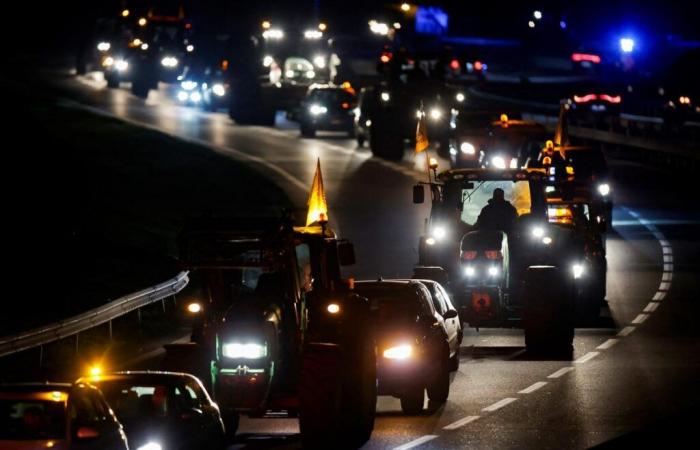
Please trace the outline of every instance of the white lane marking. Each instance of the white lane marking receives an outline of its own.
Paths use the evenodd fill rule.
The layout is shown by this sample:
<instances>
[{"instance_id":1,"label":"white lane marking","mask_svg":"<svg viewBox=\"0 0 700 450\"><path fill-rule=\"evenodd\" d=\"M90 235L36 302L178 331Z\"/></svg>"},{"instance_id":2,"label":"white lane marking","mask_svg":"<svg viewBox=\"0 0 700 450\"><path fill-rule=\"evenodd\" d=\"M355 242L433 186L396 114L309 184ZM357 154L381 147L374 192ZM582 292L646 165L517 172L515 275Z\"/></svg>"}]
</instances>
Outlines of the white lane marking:
<instances>
[{"instance_id":1,"label":"white lane marking","mask_svg":"<svg viewBox=\"0 0 700 450\"><path fill-rule=\"evenodd\" d=\"M661 246L670 246L670 245L669 241L666 240L662 238L658 240Z\"/></svg>"},{"instance_id":2,"label":"white lane marking","mask_svg":"<svg viewBox=\"0 0 700 450\"><path fill-rule=\"evenodd\" d=\"M438 437L437 435L426 435L421 437L400 446L394 447L394 450L407 450L416 447L432 440Z\"/></svg>"},{"instance_id":3,"label":"white lane marking","mask_svg":"<svg viewBox=\"0 0 700 450\"><path fill-rule=\"evenodd\" d=\"M673 275L671 272L664 272L662 275L662 281L672 281Z\"/></svg>"},{"instance_id":4,"label":"white lane marking","mask_svg":"<svg viewBox=\"0 0 700 450\"><path fill-rule=\"evenodd\" d=\"M669 254L665 255L664 254L663 259L664 263L673 263L673 256Z\"/></svg>"},{"instance_id":5,"label":"white lane marking","mask_svg":"<svg viewBox=\"0 0 700 450\"><path fill-rule=\"evenodd\" d=\"M502 408L511 403L515 402L518 398L505 398L489 406L485 407L482 411L488 412L492 412Z\"/></svg>"},{"instance_id":6,"label":"white lane marking","mask_svg":"<svg viewBox=\"0 0 700 450\"><path fill-rule=\"evenodd\" d=\"M658 293L657 291L652 299L654 301L661 301L665 298L666 294L666 292L658 291Z\"/></svg>"},{"instance_id":7,"label":"white lane marking","mask_svg":"<svg viewBox=\"0 0 700 450\"><path fill-rule=\"evenodd\" d=\"M443 427L444 430L454 430L466 425L479 419L481 417L479 416L467 416L454 422Z\"/></svg>"},{"instance_id":8,"label":"white lane marking","mask_svg":"<svg viewBox=\"0 0 700 450\"><path fill-rule=\"evenodd\" d=\"M659 303L651 302L644 308L646 309L642 310L646 313L650 313L656 311L659 305Z\"/></svg>"},{"instance_id":9,"label":"white lane marking","mask_svg":"<svg viewBox=\"0 0 700 450\"><path fill-rule=\"evenodd\" d=\"M672 272L673 270L673 264L664 264L663 269L666 272Z\"/></svg>"},{"instance_id":10,"label":"white lane marking","mask_svg":"<svg viewBox=\"0 0 700 450\"><path fill-rule=\"evenodd\" d=\"M636 330L636 328L631 326L628 326L624 328L619 332L618 332L617 336L624 337L629 336L630 334Z\"/></svg>"},{"instance_id":11,"label":"white lane marking","mask_svg":"<svg viewBox=\"0 0 700 450\"><path fill-rule=\"evenodd\" d=\"M670 283L668 282L661 282L658 289L660 291L668 291L670 287Z\"/></svg>"},{"instance_id":12,"label":"white lane marking","mask_svg":"<svg viewBox=\"0 0 700 450\"><path fill-rule=\"evenodd\" d=\"M649 315L647 314L640 314L630 323L635 324L641 324L645 322L648 319Z\"/></svg>"},{"instance_id":13,"label":"white lane marking","mask_svg":"<svg viewBox=\"0 0 700 450\"><path fill-rule=\"evenodd\" d=\"M615 345L619 342L619 339L611 338L610 338L603 343L596 347L596 349L601 350L605 350L609 349Z\"/></svg>"},{"instance_id":14,"label":"white lane marking","mask_svg":"<svg viewBox=\"0 0 700 450\"><path fill-rule=\"evenodd\" d=\"M518 392L520 394L529 394L538 390L547 384L547 382L541 381L539 381L524 389Z\"/></svg>"},{"instance_id":15,"label":"white lane marking","mask_svg":"<svg viewBox=\"0 0 700 450\"><path fill-rule=\"evenodd\" d=\"M673 252L671 247L667 246L662 246L662 252L664 255L668 254L672 254Z\"/></svg>"},{"instance_id":16,"label":"white lane marking","mask_svg":"<svg viewBox=\"0 0 700 450\"><path fill-rule=\"evenodd\" d=\"M594 358L599 355L599 352L588 352L583 356L574 361L574 363L579 364L583 364Z\"/></svg>"},{"instance_id":17,"label":"white lane marking","mask_svg":"<svg viewBox=\"0 0 700 450\"><path fill-rule=\"evenodd\" d=\"M572 367L563 367L565 368L560 369L549 375L548 376L547 378L552 379L560 378L562 376L575 369Z\"/></svg>"}]
</instances>

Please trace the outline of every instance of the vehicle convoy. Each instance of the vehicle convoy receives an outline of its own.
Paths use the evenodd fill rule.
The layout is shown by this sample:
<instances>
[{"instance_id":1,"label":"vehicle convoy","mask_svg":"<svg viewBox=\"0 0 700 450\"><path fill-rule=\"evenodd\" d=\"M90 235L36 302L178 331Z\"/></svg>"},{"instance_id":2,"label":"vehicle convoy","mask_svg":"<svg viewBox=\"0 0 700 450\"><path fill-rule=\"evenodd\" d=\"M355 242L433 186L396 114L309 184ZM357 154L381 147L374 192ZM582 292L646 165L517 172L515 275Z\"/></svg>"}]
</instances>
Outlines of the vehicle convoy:
<instances>
[{"instance_id":1,"label":"vehicle convoy","mask_svg":"<svg viewBox=\"0 0 700 450\"><path fill-rule=\"evenodd\" d=\"M597 315L605 290L605 260L604 247L597 228L588 228L574 216L588 213L584 205L574 206L574 198L567 189L561 189L560 205L554 205L555 197L547 193L557 186L544 169L505 170L497 171L485 169L452 169L439 174L435 183L429 183L432 205L430 216L426 223L426 234L419 239L419 265L440 267L447 272L451 291L462 312L462 318L472 326L520 326L524 327L527 349L563 350L571 348L575 319L585 314ZM424 185L414 187L414 203L424 202Z\"/></svg>"},{"instance_id":2,"label":"vehicle convoy","mask_svg":"<svg viewBox=\"0 0 700 450\"><path fill-rule=\"evenodd\" d=\"M50 383L0 384L0 450L37 450L49 448L64 450L128 450L127 439L119 422L113 413L99 389L90 384L81 382L76 384Z\"/></svg>"},{"instance_id":3,"label":"vehicle convoy","mask_svg":"<svg viewBox=\"0 0 700 450\"><path fill-rule=\"evenodd\" d=\"M247 124L274 125L276 111L293 111L305 97L308 89L312 84L332 82L338 61L332 52L327 34L327 25L323 23L311 25L307 28L290 27L264 20L261 27L248 36L239 36L232 42L233 60L239 63L231 65L232 92L229 113L235 122Z\"/></svg>"},{"instance_id":4,"label":"vehicle convoy","mask_svg":"<svg viewBox=\"0 0 700 450\"><path fill-rule=\"evenodd\" d=\"M426 119L429 140L437 145L439 153L447 155L449 151L450 123L451 111L465 101L464 87L458 84L448 82L445 77L445 71L439 59L421 59L410 57L404 54L392 55L389 63L380 66L387 76L381 83L363 88L359 95L358 110L355 121L355 131L358 147L368 142L374 155L389 159L399 159L403 158L405 141L414 141L417 121L424 113Z\"/></svg>"},{"instance_id":5,"label":"vehicle convoy","mask_svg":"<svg viewBox=\"0 0 700 450\"><path fill-rule=\"evenodd\" d=\"M102 391L112 409L123 426L132 449L170 449L175 450L222 449L224 445L224 428L218 407L211 399L199 380L191 375L180 373L137 371L103 374L97 377L88 377L78 382L91 382Z\"/></svg>"},{"instance_id":6,"label":"vehicle convoy","mask_svg":"<svg viewBox=\"0 0 700 450\"><path fill-rule=\"evenodd\" d=\"M450 159L453 168L486 167L496 169L516 169L526 166L528 160L537 158L547 139L548 135L544 127L536 122L517 119L511 114L500 113L493 111L471 111L467 109L453 110L454 133L450 140Z\"/></svg>"},{"instance_id":7,"label":"vehicle convoy","mask_svg":"<svg viewBox=\"0 0 700 450\"><path fill-rule=\"evenodd\" d=\"M345 86L323 85L312 85L306 97L302 102L298 114L301 135L305 137L314 137L317 131L342 131L348 133L349 137L354 137L354 111L357 101L352 89L347 83Z\"/></svg>"},{"instance_id":8,"label":"vehicle convoy","mask_svg":"<svg viewBox=\"0 0 700 450\"><path fill-rule=\"evenodd\" d=\"M306 227L294 228L288 220L205 220L190 224L181 235L181 261L191 272L190 277L200 280L202 295L198 308L200 316L194 324L191 343L167 346L164 368L196 374L209 386L220 408L228 436L233 437L237 427L239 414L261 417L269 413L286 413L290 417L298 416L304 445L325 448L357 448L370 438L374 422L376 395L375 343L370 329L370 303L352 290L352 283L341 278L341 265L354 264L354 249L349 241L338 239L324 221L318 220Z\"/></svg>"},{"instance_id":9,"label":"vehicle convoy","mask_svg":"<svg viewBox=\"0 0 700 450\"><path fill-rule=\"evenodd\" d=\"M440 314L432 303L431 294L424 284L416 280L380 280L356 282L356 292L370 300L378 311L376 330L378 345L378 395L391 395L400 398L402 411L407 414L419 414L423 409L425 390L430 400L436 402L445 402L449 396L450 372L458 369L459 359L459 347L461 339L454 323L458 316L457 310L452 309Z\"/></svg>"}]
</instances>

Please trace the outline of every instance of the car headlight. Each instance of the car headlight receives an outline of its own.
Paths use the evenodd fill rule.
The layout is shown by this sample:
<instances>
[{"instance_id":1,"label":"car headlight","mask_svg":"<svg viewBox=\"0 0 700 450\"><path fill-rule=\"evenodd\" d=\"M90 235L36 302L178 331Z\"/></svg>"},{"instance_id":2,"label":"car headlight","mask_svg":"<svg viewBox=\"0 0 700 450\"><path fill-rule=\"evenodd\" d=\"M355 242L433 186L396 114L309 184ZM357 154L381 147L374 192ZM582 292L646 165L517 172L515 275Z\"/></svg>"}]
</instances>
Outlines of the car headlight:
<instances>
[{"instance_id":1,"label":"car headlight","mask_svg":"<svg viewBox=\"0 0 700 450\"><path fill-rule=\"evenodd\" d=\"M380 95L381 100L384 102L388 102L390 99L390 94L387 92L382 92Z\"/></svg>"},{"instance_id":2,"label":"car headlight","mask_svg":"<svg viewBox=\"0 0 700 450\"><path fill-rule=\"evenodd\" d=\"M518 167L518 159L516 158L512 158L510 161L510 165L509 165L511 169L517 169Z\"/></svg>"},{"instance_id":3,"label":"car headlight","mask_svg":"<svg viewBox=\"0 0 700 450\"><path fill-rule=\"evenodd\" d=\"M609 195L611 188L610 190L610 185L606 183L601 183L603 184L598 185L598 189L599 193L603 196L605 196Z\"/></svg>"},{"instance_id":4,"label":"car headlight","mask_svg":"<svg viewBox=\"0 0 700 450\"><path fill-rule=\"evenodd\" d=\"M136 450L162 450L162 446L159 443L155 442L149 442L137 448Z\"/></svg>"},{"instance_id":5,"label":"car headlight","mask_svg":"<svg viewBox=\"0 0 700 450\"><path fill-rule=\"evenodd\" d=\"M109 56L103 60L102 65L105 67L109 67L113 65L114 63L115 62L113 57Z\"/></svg>"},{"instance_id":6,"label":"car headlight","mask_svg":"<svg viewBox=\"0 0 700 450\"><path fill-rule=\"evenodd\" d=\"M531 232L532 234L535 238L540 238L544 236L544 228L539 226L537 226L533 228Z\"/></svg>"},{"instance_id":7,"label":"car headlight","mask_svg":"<svg viewBox=\"0 0 700 450\"><path fill-rule=\"evenodd\" d=\"M194 102L196 103L200 101L201 101L202 97L200 93L201 92L192 92L190 95L190 99Z\"/></svg>"},{"instance_id":8,"label":"car headlight","mask_svg":"<svg viewBox=\"0 0 700 450\"><path fill-rule=\"evenodd\" d=\"M542 238L542 243L546 245L550 245L552 242L552 238L548 236L546 236Z\"/></svg>"},{"instance_id":9,"label":"car headlight","mask_svg":"<svg viewBox=\"0 0 700 450\"><path fill-rule=\"evenodd\" d=\"M178 100L182 102L187 101L187 100L189 97L188 93L184 91L179 91L177 95Z\"/></svg>"},{"instance_id":10,"label":"car headlight","mask_svg":"<svg viewBox=\"0 0 700 450\"><path fill-rule=\"evenodd\" d=\"M500 169L505 169L506 167L505 159L500 156L496 156L492 158L491 162L493 167Z\"/></svg>"},{"instance_id":11,"label":"car headlight","mask_svg":"<svg viewBox=\"0 0 700 450\"><path fill-rule=\"evenodd\" d=\"M323 69L324 68L326 64L325 59L323 56L319 55L313 58L313 64L317 67L321 69Z\"/></svg>"},{"instance_id":12,"label":"car headlight","mask_svg":"<svg viewBox=\"0 0 700 450\"><path fill-rule=\"evenodd\" d=\"M285 72L285 76L288 78L295 78L296 74L293 70L290 69Z\"/></svg>"},{"instance_id":13,"label":"car headlight","mask_svg":"<svg viewBox=\"0 0 700 450\"><path fill-rule=\"evenodd\" d=\"M106 52L107 51L111 48L111 44L108 42L99 42L97 45L97 49L102 52Z\"/></svg>"},{"instance_id":14,"label":"car headlight","mask_svg":"<svg viewBox=\"0 0 700 450\"><path fill-rule=\"evenodd\" d=\"M584 272L584 268L583 264L576 263L578 264L572 264L572 272L574 279L582 278L580 277L583 276Z\"/></svg>"},{"instance_id":15,"label":"car headlight","mask_svg":"<svg viewBox=\"0 0 700 450\"><path fill-rule=\"evenodd\" d=\"M114 66L117 71L122 71L122 72L127 70L130 64L126 61L121 59L119 60L115 60L114 62Z\"/></svg>"},{"instance_id":16,"label":"car headlight","mask_svg":"<svg viewBox=\"0 0 700 450\"><path fill-rule=\"evenodd\" d=\"M488 268L488 274L493 277L497 276L499 274L499 270L498 267L494 266L492 266Z\"/></svg>"},{"instance_id":17,"label":"car headlight","mask_svg":"<svg viewBox=\"0 0 700 450\"><path fill-rule=\"evenodd\" d=\"M383 354L384 358L391 359L401 360L405 360L411 358L413 354L413 347L407 343L403 345L395 346L384 350Z\"/></svg>"},{"instance_id":18,"label":"car headlight","mask_svg":"<svg viewBox=\"0 0 700 450\"><path fill-rule=\"evenodd\" d=\"M431 108L430 112L429 110L430 117L433 121L437 121L441 119L443 115L443 111L439 108Z\"/></svg>"},{"instance_id":19,"label":"car headlight","mask_svg":"<svg viewBox=\"0 0 700 450\"><path fill-rule=\"evenodd\" d=\"M327 113L327 107L321 105L315 104L314 104L309 107L309 112L313 115L319 115Z\"/></svg>"},{"instance_id":20,"label":"car headlight","mask_svg":"<svg viewBox=\"0 0 700 450\"><path fill-rule=\"evenodd\" d=\"M259 359L267 356L267 347L265 344L251 343L240 343L235 342L231 343L226 343L222 345L222 355L225 357L235 359Z\"/></svg>"},{"instance_id":21,"label":"car headlight","mask_svg":"<svg viewBox=\"0 0 700 450\"><path fill-rule=\"evenodd\" d=\"M305 73L306 78L311 79L312 79L316 76L314 71L312 70L310 70Z\"/></svg>"},{"instance_id":22,"label":"car headlight","mask_svg":"<svg viewBox=\"0 0 700 450\"><path fill-rule=\"evenodd\" d=\"M474 145L469 142L462 142L460 146L460 151L465 154L474 155L476 151Z\"/></svg>"},{"instance_id":23,"label":"car headlight","mask_svg":"<svg viewBox=\"0 0 700 450\"><path fill-rule=\"evenodd\" d=\"M476 275L476 271L474 267L469 266L465 268L464 272L467 277L472 277Z\"/></svg>"},{"instance_id":24,"label":"car headlight","mask_svg":"<svg viewBox=\"0 0 700 450\"><path fill-rule=\"evenodd\" d=\"M172 56L166 56L161 60L161 64L165 67L170 68L176 67L178 64L178 59Z\"/></svg>"},{"instance_id":25,"label":"car headlight","mask_svg":"<svg viewBox=\"0 0 700 450\"><path fill-rule=\"evenodd\" d=\"M437 240L441 240L445 238L447 234L447 230L442 226L437 226L432 229L432 237Z\"/></svg>"},{"instance_id":26,"label":"car headlight","mask_svg":"<svg viewBox=\"0 0 700 450\"><path fill-rule=\"evenodd\" d=\"M428 237L425 241L427 245L432 246L436 244L436 239L432 237Z\"/></svg>"},{"instance_id":27,"label":"car headlight","mask_svg":"<svg viewBox=\"0 0 700 450\"><path fill-rule=\"evenodd\" d=\"M464 94L460 92L461 93L457 93L455 97L456 101L461 103L462 102L465 100L465 96Z\"/></svg>"},{"instance_id":28,"label":"car headlight","mask_svg":"<svg viewBox=\"0 0 700 450\"><path fill-rule=\"evenodd\" d=\"M191 90L197 87L198 83L194 81L189 80L181 82L181 87L185 90Z\"/></svg>"},{"instance_id":29,"label":"car headlight","mask_svg":"<svg viewBox=\"0 0 700 450\"><path fill-rule=\"evenodd\" d=\"M220 96L220 97L225 95L225 89L224 85L220 83L217 83L212 86L212 91L215 95Z\"/></svg>"}]
</instances>

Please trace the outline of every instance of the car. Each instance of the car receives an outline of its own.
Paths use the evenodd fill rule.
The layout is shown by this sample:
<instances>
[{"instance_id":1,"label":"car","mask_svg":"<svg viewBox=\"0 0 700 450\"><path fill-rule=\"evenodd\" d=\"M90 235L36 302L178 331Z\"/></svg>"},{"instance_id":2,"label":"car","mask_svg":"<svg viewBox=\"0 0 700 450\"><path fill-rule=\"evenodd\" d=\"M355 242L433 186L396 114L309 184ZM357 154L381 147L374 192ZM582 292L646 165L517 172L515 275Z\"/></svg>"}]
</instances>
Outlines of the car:
<instances>
[{"instance_id":1,"label":"car","mask_svg":"<svg viewBox=\"0 0 700 450\"><path fill-rule=\"evenodd\" d=\"M178 76L179 87L176 93L176 98L181 105L198 106L210 111L217 111L227 105L229 101L230 86L225 75L225 71L221 68L206 66L200 66L190 65L185 68L182 75Z\"/></svg>"},{"instance_id":2,"label":"car","mask_svg":"<svg viewBox=\"0 0 700 450\"><path fill-rule=\"evenodd\" d=\"M302 102L298 115L301 135L305 137L314 137L317 131L342 131L347 133L350 137L354 137L354 112L357 102L356 98L351 88L328 85L312 85L306 97Z\"/></svg>"},{"instance_id":3,"label":"car","mask_svg":"<svg viewBox=\"0 0 700 450\"><path fill-rule=\"evenodd\" d=\"M442 322L458 318L457 310L447 310L443 317L435 310L430 292L424 284L416 280L380 280L376 281L359 281L355 283L355 292L369 299L376 311L376 331L379 357L377 363L378 395L390 395L400 398L402 411L406 414L418 414L423 410L425 390L430 400L436 402L445 402L449 396L450 376L454 359L458 357L459 345L456 339L450 341Z\"/></svg>"},{"instance_id":4,"label":"car","mask_svg":"<svg viewBox=\"0 0 700 450\"><path fill-rule=\"evenodd\" d=\"M127 438L121 425L98 388L86 381L73 384L59 383L46 383L6 384L0 385L0 450L29 450L51 448L63 450L128 450Z\"/></svg>"},{"instance_id":5,"label":"car","mask_svg":"<svg viewBox=\"0 0 700 450\"><path fill-rule=\"evenodd\" d=\"M614 121L619 119L623 98L619 87L608 84L600 83L580 83L571 88L573 91L569 98L569 104L571 108L571 114L570 119L573 124L600 126L609 126L611 120Z\"/></svg>"},{"instance_id":6,"label":"car","mask_svg":"<svg viewBox=\"0 0 700 450\"><path fill-rule=\"evenodd\" d=\"M110 373L79 380L79 382L89 381L100 388L124 428L132 449L139 450L156 450L161 449L178 450L206 448L210 449L223 448L225 431L218 406L214 403L200 381L192 375L182 373L139 371Z\"/></svg>"}]
</instances>

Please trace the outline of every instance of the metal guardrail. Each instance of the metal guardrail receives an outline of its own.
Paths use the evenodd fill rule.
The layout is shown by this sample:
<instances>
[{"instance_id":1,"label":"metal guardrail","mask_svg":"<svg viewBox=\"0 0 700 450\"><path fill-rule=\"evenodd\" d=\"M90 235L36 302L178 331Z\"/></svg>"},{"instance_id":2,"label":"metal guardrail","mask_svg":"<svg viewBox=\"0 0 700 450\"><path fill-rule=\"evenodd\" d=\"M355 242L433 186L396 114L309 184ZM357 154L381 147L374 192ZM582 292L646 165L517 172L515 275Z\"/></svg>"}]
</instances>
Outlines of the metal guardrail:
<instances>
[{"instance_id":1,"label":"metal guardrail","mask_svg":"<svg viewBox=\"0 0 700 450\"><path fill-rule=\"evenodd\" d=\"M119 298L102 306L63 320L14 335L0 338L0 357L16 353L33 348L42 346L61 339L72 336L108 322L135 310L178 293L189 283L188 272L180 272L176 277L162 283Z\"/></svg>"}]
</instances>

